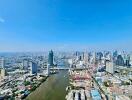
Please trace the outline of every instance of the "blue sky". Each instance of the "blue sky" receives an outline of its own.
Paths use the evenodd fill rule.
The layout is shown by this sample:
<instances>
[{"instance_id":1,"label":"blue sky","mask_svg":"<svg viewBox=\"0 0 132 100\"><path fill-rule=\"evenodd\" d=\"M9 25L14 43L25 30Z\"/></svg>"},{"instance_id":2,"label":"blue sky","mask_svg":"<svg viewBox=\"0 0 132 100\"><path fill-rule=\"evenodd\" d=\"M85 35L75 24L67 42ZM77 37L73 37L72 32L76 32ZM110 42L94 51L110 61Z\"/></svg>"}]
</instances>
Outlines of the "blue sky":
<instances>
[{"instance_id":1,"label":"blue sky","mask_svg":"<svg viewBox=\"0 0 132 100\"><path fill-rule=\"evenodd\" d=\"M132 0L0 0L0 51L40 51L52 49L57 50L96 50L112 50L116 49L127 50L132 50L132 6Z\"/></svg>"}]
</instances>

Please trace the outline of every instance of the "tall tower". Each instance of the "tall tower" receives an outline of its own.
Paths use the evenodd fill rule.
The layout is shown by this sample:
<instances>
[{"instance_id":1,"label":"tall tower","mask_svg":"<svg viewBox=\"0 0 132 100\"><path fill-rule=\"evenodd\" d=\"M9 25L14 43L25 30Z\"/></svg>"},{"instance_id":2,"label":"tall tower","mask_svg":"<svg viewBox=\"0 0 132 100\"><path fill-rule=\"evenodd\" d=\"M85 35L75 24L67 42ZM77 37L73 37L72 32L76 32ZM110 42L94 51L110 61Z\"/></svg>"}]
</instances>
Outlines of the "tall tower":
<instances>
[{"instance_id":1,"label":"tall tower","mask_svg":"<svg viewBox=\"0 0 132 100\"><path fill-rule=\"evenodd\" d=\"M54 55L52 49L49 53L48 58L48 64L51 66L55 65L53 63L53 59Z\"/></svg>"},{"instance_id":2,"label":"tall tower","mask_svg":"<svg viewBox=\"0 0 132 100\"><path fill-rule=\"evenodd\" d=\"M47 70L46 73L48 77L50 73L50 66L51 65L47 64Z\"/></svg>"},{"instance_id":3,"label":"tall tower","mask_svg":"<svg viewBox=\"0 0 132 100\"><path fill-rule=\"evenodd\" d=\"M5 62L4 58L0 58L0 68L4 69L5 67Z\"/></svg>"},{"instance_id":4,"label":"tall tower","mask_svg":"<svg viewBox=\"0 0 132 100\"><path fill-rule=\"evenodd\" d=\"M29 62L28 59L24 59L23 62L23 69L26 70L27 70L29 66Z\"/></svg>"},{"instance_id":5,"label":"tall tower","mask_svg":"<svg viewBox=\"0 0 132 100\"><path fill-rule=\"evenodd\" d=\"M85 52L84 55L84 60L85 64L88 64L88 52Z\"/></svg>"},{"instance_id":6,"label":"tall tower","mask_svg":"<svg viewBox=\"0 0 132 100\"><path fill-rule=\"evenodd\" d=\"M0 71L0 77L3 78L7 75L6 69L2 68Z\"/></svg>"},{"instance_id":7,"label":"tall tower","mask_svg":"<svg viewBox=\"0 0 132 100\"><path fill-rule=\"evenodd\" d=\"M116 65L123 66L124 66L124 60L122 56L123 55L119 55L117 56Z\"/></svg>"},{"instance_id":8,"label":"tall tower","mask_svg":"<svg viewBox=\"0 0 132 100\"><path fill-rule=\"evenodd\" d=\"M32 61L29 62L30 70L30 74L35 74L36 76L37 72L37 64Z\"/></svg>"},{"instance_id":9,"label":"tall tower","mask_svg":"<svg viewBox=\"0 0 132 100\"><path fill-rule=\"evenodd\" d=\"M115 70L114 65L115 64L111 61L107 60L106 63L106 71L113 74Z\"/></svg>"},{"instance_id":10,"label":"tall tower","mask_svg":"<svg viewBox=\"0 0 132 100\"><path fill-rule=\"evenodd\" d=\"M96 52L93 52L93 63L96 64Z\"/></svg>"},{"instance_id":11,"label":"tall tower","mask_svg":"<svg viewBox=\"0 0 132 100\"><path fill-rule=\"evenodd\" d=\"M132 65L132 54L130 54L130 63L129 61L131 67Z\"/></svg>"}]
</instances>

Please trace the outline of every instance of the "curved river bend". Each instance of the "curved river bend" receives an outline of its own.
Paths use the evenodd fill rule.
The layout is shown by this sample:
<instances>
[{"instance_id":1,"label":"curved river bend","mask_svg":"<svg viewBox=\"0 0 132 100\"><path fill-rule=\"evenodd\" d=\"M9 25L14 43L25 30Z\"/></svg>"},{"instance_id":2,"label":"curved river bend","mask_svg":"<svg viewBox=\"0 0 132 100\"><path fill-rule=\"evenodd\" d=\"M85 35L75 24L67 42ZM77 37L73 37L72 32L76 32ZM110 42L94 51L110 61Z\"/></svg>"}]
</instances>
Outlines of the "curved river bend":
<instances>
[{"instance_id":1,"label":"curved river bend","mask_svg":"<svg viewBox=\"0 0 132 100\"><path fill-rule=\"evenodd\" d=\"M69 78L68 71L63 71L65 70L61 71L57 74L52 75L43 83L42 83L40 87L39 87L26 98L26 100L65 100L66 92L66 87L68 86L69 82Z\"/></svg>"}]
</instances>

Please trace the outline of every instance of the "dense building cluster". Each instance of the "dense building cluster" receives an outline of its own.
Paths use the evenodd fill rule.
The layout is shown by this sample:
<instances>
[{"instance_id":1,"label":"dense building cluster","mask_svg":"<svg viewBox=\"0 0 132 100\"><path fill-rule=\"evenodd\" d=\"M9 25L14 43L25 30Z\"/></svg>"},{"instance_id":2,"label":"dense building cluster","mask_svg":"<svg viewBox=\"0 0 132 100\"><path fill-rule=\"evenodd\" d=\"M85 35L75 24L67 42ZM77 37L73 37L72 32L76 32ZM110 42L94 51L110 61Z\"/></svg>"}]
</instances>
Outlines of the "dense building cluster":
<instances>
[{"instance_id":1,"label":"dense building cluster","mask_svg":"<svg viewBox=\"0 0 132 100\"><path fill-rule=\"evenodd\" d=\"M52 50L48 52L38 53L16 53L5 55L0 55L0 100L3 98L10 99L8 98L17 99L22 99L26 97L39 86L43 82L48 78L48 76L56 73L60 70L68 70L69 74L69 86L66 87L67 94L65 98L68 100L131 100L132 98L132 53L122 52L116 51L112 52L108 51L98 52L78 52L80 51L74 52L53 52Z\"/></svg>"},{"instance_id":2,"label":"dense building cluster","mask_svg":"<svg viewBox=\"0 0 132 100\"><path fill-rule=\"evenodd\" d=\"M132 86L132 54L130 53L114 51L114 52L105 51L103 52L75 52L69 61L70 67L71 67L70 71L71 79L71 83L68 95L66 96L67 100L127 100L131 100L132 98L132 90L131 92ZM78 96L74 95L77 93L74 91L87 91L89 94L88 98L85 92L84 93L84 98L82 99L81 96L83 94L78 94ZM89 84L84 84L88 82L92 82L92 86L90 83L87 89L87 85ZM81 76L85 74L88 74L84 76L86 78L81 78L83 77ZM87 75L91 77L90 79L87 79ZM91 92L93 91L99 91L97 92ZM96 95L98 96L96 99Z\"/></svg>"}]
</instances>

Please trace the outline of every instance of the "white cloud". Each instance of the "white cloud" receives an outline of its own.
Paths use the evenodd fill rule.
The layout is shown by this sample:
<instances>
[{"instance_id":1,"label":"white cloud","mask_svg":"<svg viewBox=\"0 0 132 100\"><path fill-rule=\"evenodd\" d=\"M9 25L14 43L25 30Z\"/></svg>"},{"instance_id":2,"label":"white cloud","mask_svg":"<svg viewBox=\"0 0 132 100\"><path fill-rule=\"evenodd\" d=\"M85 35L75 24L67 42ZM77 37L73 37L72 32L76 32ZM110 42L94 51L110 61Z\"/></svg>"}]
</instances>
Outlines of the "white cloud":
<instances>
[{"instance_id":1,"label":"white cloud","mask_svg":"<svg viewBox=\"0 0 132 100\"><path fill-rule=\"evenodd\" d=\"M1 17L0 18L0 22L3 23L6 21Z\"/></svg>"}]
</instances>

